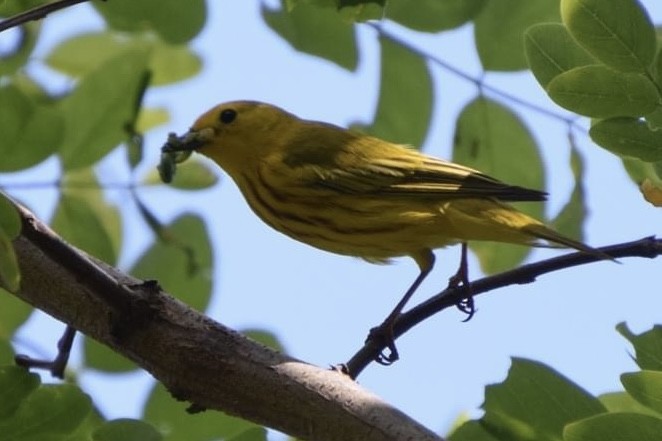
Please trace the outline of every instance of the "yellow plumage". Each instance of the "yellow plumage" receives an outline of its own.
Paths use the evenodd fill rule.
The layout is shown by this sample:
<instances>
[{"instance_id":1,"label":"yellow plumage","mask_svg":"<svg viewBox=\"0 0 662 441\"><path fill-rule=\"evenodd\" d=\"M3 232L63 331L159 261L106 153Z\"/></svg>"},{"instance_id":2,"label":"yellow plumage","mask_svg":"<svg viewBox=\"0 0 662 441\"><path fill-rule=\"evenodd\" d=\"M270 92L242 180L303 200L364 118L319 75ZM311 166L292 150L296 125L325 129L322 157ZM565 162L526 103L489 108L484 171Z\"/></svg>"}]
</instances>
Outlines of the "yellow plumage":
<instances>
[{"instance_id":1,"label":"yellow plumage","mask_svg":"<svg viewBox=\"0 0 662 441\"><path fill-rule=\"evenodd\" d=\"M533 245L539 239L591 253L600 252L558 233L509 205L507 201L542 201L546 193L506 184L470 168L432 157L406 147L321 122L303 120L275 106L251 101L237 101L216 106L197 119L187 134L166 144L164 152L195 150L211 158L233 178L253 211L271 227L295 239L323 250L379 262L400 256L411 256L419 265L421 273L406 295L407 299L432 268L434 261L433 249L471 240L493 241Z\"/></svg>"}]
</instances>

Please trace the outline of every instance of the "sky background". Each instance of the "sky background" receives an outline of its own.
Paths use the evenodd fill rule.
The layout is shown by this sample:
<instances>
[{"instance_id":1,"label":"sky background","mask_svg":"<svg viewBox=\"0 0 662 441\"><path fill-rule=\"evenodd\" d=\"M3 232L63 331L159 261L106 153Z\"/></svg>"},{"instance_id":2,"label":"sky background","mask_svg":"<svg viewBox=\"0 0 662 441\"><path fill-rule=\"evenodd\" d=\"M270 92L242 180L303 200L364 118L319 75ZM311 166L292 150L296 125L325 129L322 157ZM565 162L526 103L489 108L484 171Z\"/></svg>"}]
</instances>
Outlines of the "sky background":
<instances>
[{"instance_id":1,"label":"sky background","mask_svg":"<svg viewBox=\"0 0 662 441\"><path fill-rule=\"evenodd\" d=\"M463 324L464 315L455 309L446 310L415 328L398 341L401 360L389 368L371 364L358 379L361 384L432 429L443 433L463 411L477 417L486 384L503 381L513 356L531 358L547 363L595 395L620 389L619 374L636 369L627 343L613 328L623 320L638 333L660 322L659 261L631 258L619 265L603 262L546 275L530 285L509 287L478 297L476 317ZM222 182L211 190L189 194L166 189L140 189L140 195L165 223L187 210L201 213L207 221L215 250L214 298L207 314L233 329L264 328L277 334L291 355L323 367L345 361L361 346L369 328L381 322L419 271L411 259L403 258L388 266L373 265L357 259L325 253L272 231L251 212L232 181L220 173ZM326 61L297 52L262 23L259 1L210 1L207 25L192 45L205 61L201 74L177 85L149 89L146 104L169 108L172 121L146 135L147 156L139 172L147 173L158 163L159 151L169 131L184 133L200 113L221 102L238 99L252 99L273 103L305 118L322 120L345 126L357 121L371 123L379 92L379 49L374 29L359 25L361 60L357 72L347 72ZM661 233L662 213L645 202L626 175L617 158L591 143L585 135L576 139L586 163L587 204L591 213L585 226L585 241L597 247ZM565 124L514 106L538 142L547 167L548 217L553 217L567 200L572 186ZM450 158L455 120L463 105L476 96L475 86L432 64L436 92L432 126L423 149L428 154ZM139 417L151 380L145 373L110 377L85 371L80 379L107 417ZM89 5L82 5L47 18L30 72L44 80L52 91L62 91L71 81L39 66L39 59L65 38L104 26ZM403 38L479 78L482 69L473 47L472 26L438 35L420 35L390 24ZM484 82L558 111L528 72L512 74L488 73ZM46 353L52 350L63 325L38 313L20 333L19 342L31 341ZM420 301L443 288L457 267L459 247L437 251L437 267L413 300ZM150 242L149 231L135 218L125 216L125 245L120 266L127 269ZM57 202L55 189L13 192L30 204L41 218L49 219ZM2 177L3 184L58 177L58 163L53 157L27 174ZM125 168L116 166L123 152L115 152L98 167L104 182L127 182ZM656 23L662 22L662 5L656 0L642 1ZM108 197L132 213L125 193L109 192ZM561 251L543 249L532 252L530 262L556 255ZM477 262L470 257L471 278L481 276Z\"/></svg>"}]
</instances>

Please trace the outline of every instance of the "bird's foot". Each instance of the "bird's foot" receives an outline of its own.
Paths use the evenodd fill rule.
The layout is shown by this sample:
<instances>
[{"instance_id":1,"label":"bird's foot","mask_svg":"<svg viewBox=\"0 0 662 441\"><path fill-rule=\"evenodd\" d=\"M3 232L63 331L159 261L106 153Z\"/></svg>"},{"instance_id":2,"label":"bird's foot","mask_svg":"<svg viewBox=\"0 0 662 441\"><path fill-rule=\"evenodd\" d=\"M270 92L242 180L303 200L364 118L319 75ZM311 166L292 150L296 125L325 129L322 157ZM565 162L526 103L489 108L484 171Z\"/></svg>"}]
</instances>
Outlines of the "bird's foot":
<instances>
[{"instance_id":1,"label":"bird's foot","mask_svg":"<svg viewBox=\"0 0 662 441\"><path fill-rule=\"evenodd\" d=\"M399 354L395 344L395 341L392 321L386 320L380 325L371 329L365 343L375 343L384 349L375 357L375 361L381 365L388 366L399 360Z\"/></svg>"}]
</instances>

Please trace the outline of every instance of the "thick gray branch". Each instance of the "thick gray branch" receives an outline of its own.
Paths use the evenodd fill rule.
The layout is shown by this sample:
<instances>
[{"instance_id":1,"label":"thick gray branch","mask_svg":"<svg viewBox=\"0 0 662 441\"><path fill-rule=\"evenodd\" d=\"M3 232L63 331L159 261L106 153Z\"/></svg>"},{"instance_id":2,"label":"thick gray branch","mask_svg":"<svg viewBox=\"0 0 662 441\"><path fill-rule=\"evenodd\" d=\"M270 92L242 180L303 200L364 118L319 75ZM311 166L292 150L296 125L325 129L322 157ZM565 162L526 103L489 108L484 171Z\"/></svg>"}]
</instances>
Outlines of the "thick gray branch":
<instances>
[{"instance_id":1,"label":"thick gray branch","mask_svg":"<svg viewBox=\"0 0 662 441\"><path fill-rule=\"evenodd\" d=\"M442 439L340 373L310 365L267 348L200 314L152 285L136 280L66 244L28 211L22 208L23 232L13 243L21 266L22 282L18 297L102 343L137 363L165 385L175 397L190 401L194 408L215 409L268 426L305 440L358 440L367 441L402 440L421 441Z\"/></svg>"}]
</instances>

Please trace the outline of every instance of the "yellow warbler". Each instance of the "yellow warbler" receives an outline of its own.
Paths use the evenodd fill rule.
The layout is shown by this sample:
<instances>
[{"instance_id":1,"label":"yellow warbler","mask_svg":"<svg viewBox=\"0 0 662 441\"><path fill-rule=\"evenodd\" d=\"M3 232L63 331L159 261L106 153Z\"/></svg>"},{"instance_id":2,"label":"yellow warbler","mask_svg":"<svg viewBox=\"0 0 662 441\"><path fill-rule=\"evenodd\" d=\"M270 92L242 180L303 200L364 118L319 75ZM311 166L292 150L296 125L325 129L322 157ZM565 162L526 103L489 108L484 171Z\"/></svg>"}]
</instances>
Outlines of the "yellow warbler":
<instances>
[{"instance_id":1,"label":"yellow warbler","mask_svg":"<svg viewBox=\"0 0 662 441\"><path fill-rule=\"evenodd\" d=\"M564 236L509 205L505 201L543 201L546 193L503 183L476 170L426 155L409 148L322 122L303 120L273 105L251 101L237 101L218 105L199 117L188 133L180 137L171 136L163 149L165 155L194 150L211 158L233 178L253 211L266 223L281 233L320 249L340 254L359 257L372 262L386 262L393 257L410 256L419 265L420 273L399 304L380 327L386 334L390 355L382 356L381 362L390 363L398 358L392 339L392 324L416 289L434 266L433 249L473 240L493 241L532 245L539 239L594 254L600 251Z\"/></svg>"}]
</instances>

